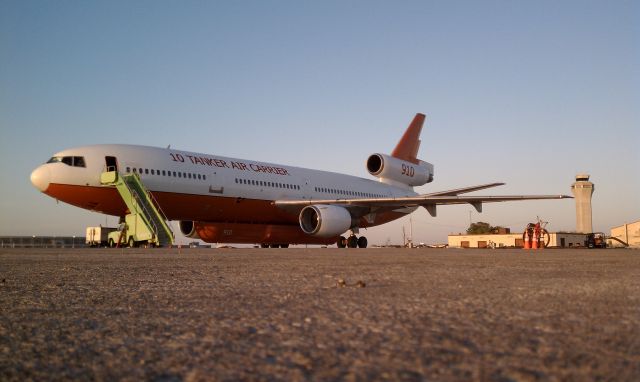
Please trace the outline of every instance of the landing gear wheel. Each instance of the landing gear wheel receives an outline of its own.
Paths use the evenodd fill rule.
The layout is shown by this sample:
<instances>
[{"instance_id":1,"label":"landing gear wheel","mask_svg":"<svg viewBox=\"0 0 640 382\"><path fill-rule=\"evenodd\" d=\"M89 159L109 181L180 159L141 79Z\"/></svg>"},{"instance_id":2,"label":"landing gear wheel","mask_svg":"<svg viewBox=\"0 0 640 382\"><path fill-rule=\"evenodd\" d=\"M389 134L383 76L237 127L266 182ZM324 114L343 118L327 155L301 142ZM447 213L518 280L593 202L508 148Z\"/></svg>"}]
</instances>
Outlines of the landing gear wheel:
<instances>
[{"instance_id":1,"label":"landing gear wheel","mask_svg":"<svg viewBox=\"0 0 640 382\"><path fill-rule=\"evenodd\" d=\"M261 244L261 246L260 244L261 248L269 248L269 244Z\"/></svg>"},{"instance_id":2,"label":"landing gear wheel","mask_svg":"<svg viewBox=\"0 0 640 382\"><path fill-rule=\"evenodd\" d=\"M356 236L354 235L352 236L350 236L347 240L347 246L350 248L356 248L358 245L358 240Z\"/></svg>"},{"instance_id":3,"label":"landing gear wheel","mask_svg":"<svg viewBox=\"0 0 640 382\"><path fill-rule=\"evenodd\" d=\"M357 246L360 248L366 248L368 243L366 237L362 236L357 240Z\"/></svg>"},{"instance_id":4,"label":"landing gear wheel","mask_svg":"<svg viewBox=\"0 0 640 382\"><path fill-rule=\"evenodd\" d=\"M113 238L110 238L108 241L108 245L110 248L114 248L115 246L115 244Z\"/></svg>"},{"instance_id":5,"label":"landing gear wheel","mask_svg":"<svg viewBox=\"0 0 640 382\"><path fill-rule=\"evenodd\" d=\"M288 248L289 246L289 244L281 244L280 247L283 248Z\"/></svg>"},{"instance_id":6,"label":"landing gear wheel","mask_svg":"<svg viewBox=\"0 0 640 382\"><path fill-rule=\"evenodd\" d=\"M337 242L337 247L340 248L345 248L347 243L347 239L343 236L340 236Z\"/></svg>"},{"instance_id":7,"label":"landing gear wheel","mask_svg":"<svg viewBox=\"0 0 640 382\"><path fill-rule=\"evenodd\" d=\"M135 241L133 237L134 236L130 236L128 241L128 245L130 248L134 248L136 245Z\"/></svg>"}]
</instances>

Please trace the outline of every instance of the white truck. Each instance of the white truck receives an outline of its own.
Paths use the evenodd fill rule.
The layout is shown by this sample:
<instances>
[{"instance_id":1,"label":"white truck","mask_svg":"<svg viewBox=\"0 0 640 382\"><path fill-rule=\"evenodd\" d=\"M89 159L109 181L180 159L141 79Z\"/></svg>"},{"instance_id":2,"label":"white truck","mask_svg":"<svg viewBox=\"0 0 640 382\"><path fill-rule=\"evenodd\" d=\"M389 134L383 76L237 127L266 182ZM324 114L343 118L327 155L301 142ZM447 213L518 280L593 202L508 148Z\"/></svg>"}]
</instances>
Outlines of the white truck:
<instances>
[{"instance_id":1,"label":"white truck","mask_svg":"<svg viewBox=\"0 0 640 382\"><path fill-rule=\"evenodd\" d=\"M90 247L106 247L108 244L108 237L111 232L117 231L117 228L113 227L106 227L98 226L96 227L87 227L86 232L86 245Z\"/></svg>"}]
</instances>

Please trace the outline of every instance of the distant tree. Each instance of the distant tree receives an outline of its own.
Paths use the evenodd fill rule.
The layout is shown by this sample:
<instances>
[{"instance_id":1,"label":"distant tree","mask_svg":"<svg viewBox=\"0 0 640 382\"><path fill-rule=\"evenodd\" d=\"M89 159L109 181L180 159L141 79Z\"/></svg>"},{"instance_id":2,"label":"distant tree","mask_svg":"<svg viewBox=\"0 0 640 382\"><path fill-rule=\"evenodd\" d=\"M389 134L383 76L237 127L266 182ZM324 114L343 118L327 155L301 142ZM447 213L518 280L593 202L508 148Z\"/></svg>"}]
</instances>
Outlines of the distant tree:
<instances>
[{"instance_id":1,"label":"distant tree","mask_svg":"<svg viewBox=\"0 0 640 382\"><path fill-rule=\"evenodd\" d=\"M467 234L488 234L500 232L498 231L504 228L500 226L492 226L488 223L484 222L474 222L476 223L471 223L471 224L467 230Z\"/></svg>"},{"instance_id":2,"label":"distant tree","mask_svg":"<svg viewBox=\"0 0 640 382\"><path fill-rule=\"evenodd\" d=\"M484 234L491 233L492 229L492 228L489 223L483 222L473 222L475 223L471 223L471 224L467 230L467 234Z\"/></svg>"}]
</instances>

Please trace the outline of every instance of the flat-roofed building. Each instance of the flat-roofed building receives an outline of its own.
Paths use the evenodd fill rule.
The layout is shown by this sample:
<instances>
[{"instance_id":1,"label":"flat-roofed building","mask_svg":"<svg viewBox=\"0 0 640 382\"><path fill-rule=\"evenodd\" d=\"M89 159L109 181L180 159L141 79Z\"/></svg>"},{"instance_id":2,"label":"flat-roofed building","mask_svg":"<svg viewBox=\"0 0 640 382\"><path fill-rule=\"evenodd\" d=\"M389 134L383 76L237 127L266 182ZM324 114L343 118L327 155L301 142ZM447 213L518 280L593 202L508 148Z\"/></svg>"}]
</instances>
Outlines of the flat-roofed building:
<instances>
[{"instance_id":1,"label":"flat-roofed building","mask_svg":"<svg viewBox=\"0 0 640 382\"><path fill-rule=\"evenodd\" d=\"M626 243L631 247L636 248L640 248L640 220L630 223L621 225L617 227L611 228L610 235L611 237L616 238ZM621 247L624 245L618 241L609 239L608 241L608 245L614 247Z\"/></svg>"},{"instance_id":2,"label":"flat-roofed building","mask_svg":"<svg viewBox=\"0 0 640 382\"><path fill-rule=\"evenodd\" d=\"M448 246L454 248L507 248L511 247L520 248L524 247L523 233L516 234L481 234L477 235L461 234L448 236ZM553 232L549 234L549 242L548 247L554 248L584 247L586 244L586 235L581 233Z\"/></svg>"}]
</instances>

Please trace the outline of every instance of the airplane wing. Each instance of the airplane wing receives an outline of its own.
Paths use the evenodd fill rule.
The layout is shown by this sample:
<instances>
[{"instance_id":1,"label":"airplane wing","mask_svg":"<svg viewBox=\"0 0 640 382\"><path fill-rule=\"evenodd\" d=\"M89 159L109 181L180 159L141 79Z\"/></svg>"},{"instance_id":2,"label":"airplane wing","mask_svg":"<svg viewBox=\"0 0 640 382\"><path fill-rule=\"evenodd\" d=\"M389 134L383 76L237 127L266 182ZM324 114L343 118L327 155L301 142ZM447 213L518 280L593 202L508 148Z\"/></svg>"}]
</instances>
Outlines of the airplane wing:
<instances>
[{"instance_id":1,"label":"airplane wing","mask_svg":"<svg viewBox=\"0 0 640 382\"><path fill-rule=\"evenodd\" d=\"M437 192L435 193L425 194L425 196L450 196L477 191L479 190L505 185L505 183L497 182L499 183L492 183L481 185L462 188L456 189Z\"/></svg>"},{"instance_id":2,"label":"airplane wing","mask_svg":"<svg viewBox=\"0 0 640 382\"><path fill-rule=\"evenodd\" d=\"M342 206L348 209L354 217L360 217L373 212L379 212L421 206L428 210L431 216L436 216L436 206L452 204L471 204L478 212L482 212L482 203L511 201L532 200L573 198L567 195L516 195L494 196L462 196L458 194L471 192L482 189L501 185L505 183L493 183L482 185L414 196L398 197L366 198L343 199L293 200L277 200L272 203L277 206L292 212L299 211L307 205L325 204Z\"/></svg>"}]
</instances>

